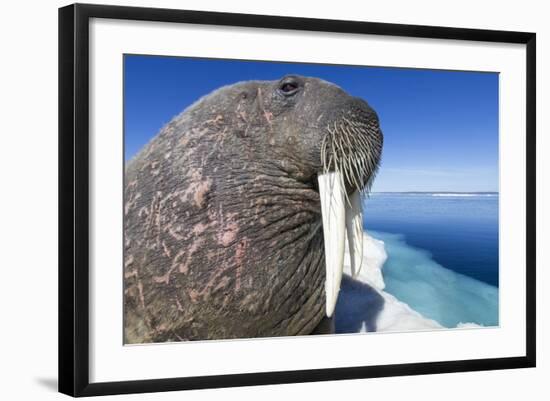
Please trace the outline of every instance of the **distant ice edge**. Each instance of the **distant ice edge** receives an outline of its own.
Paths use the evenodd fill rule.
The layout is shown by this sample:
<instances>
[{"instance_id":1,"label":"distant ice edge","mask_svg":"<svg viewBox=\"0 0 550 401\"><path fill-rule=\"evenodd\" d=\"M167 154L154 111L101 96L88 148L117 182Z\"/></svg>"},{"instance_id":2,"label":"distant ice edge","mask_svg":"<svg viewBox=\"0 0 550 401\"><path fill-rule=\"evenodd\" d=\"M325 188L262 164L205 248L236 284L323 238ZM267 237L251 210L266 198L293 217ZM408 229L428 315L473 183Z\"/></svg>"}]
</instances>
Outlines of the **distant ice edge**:
<instances>
[{"instance_id":1,"label":"distant ice edge","mask_svg":"<svg viewBox=\"0 0 550 401\"><path fill-rule=\"evenodd\" d=\"M371 332L418 331L427 330L448 329L436 321L428 318L415 311L407 304L399 300L394 296L384 291L385 285L382 273L382 268L388 257L383 240L374 238L364 231L363 236L363 268L355 280L370 287L371 297L378 297L384 302L378 302L382 306L377 310L373 311L371 316L365 315L368 311L362 311L360 328L354 332ZM344 257L344 273L351 277L351 265L349 252L347 248ZM457 324L456 328L469 328L484 327L474 323L466 322ZM345 314L351 306L351 302L344 306L345 298L340 305L340 311ZM353 331L338 327L339 320L337 315L336 326L337 332L351 332ZM344 291L340 293L340 298L352 297ZM370 318L371 325L365 324Z\"/></svg>"}]
</instances>

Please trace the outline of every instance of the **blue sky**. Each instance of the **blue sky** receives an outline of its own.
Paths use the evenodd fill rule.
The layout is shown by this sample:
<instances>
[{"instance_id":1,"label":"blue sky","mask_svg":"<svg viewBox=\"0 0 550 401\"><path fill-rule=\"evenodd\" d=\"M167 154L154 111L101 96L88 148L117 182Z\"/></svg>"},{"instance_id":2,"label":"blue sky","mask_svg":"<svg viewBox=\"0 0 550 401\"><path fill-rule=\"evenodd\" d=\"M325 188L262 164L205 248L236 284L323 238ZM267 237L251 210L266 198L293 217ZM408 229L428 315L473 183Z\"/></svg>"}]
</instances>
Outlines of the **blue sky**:
<instances>
[{"instance_id":1,"label":"blue sky","mask_svg":"<svg viewBox=\"0 0 550 401\"><path fill-rule=\"evenodd\" d=\"M335 83L352 95L365 99L378 113L384 135L384 146L381 167L372 191L498 191L498 73L489 73L306 64L201 59L126 55L124 62L125 160L129 159L177 114L200 97L223 85L245 80L257 79L274 80L288 74L296 74L318 77Z\"/></svg>"}]
</instances>

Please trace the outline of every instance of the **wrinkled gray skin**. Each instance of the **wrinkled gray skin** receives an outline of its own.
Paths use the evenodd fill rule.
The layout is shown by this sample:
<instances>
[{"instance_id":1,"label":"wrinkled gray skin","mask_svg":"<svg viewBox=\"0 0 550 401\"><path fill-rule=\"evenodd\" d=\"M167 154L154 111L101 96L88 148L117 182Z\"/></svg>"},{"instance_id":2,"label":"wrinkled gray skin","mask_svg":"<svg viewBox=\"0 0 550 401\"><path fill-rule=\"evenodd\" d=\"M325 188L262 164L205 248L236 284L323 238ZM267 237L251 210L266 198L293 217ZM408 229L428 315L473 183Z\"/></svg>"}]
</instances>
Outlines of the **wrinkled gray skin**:
<instances>
[{"instance_id":1,"label":"wrinkled gray skin","mask_svg":"<svg viewBox=\"0 0 550 401\"><path fill-rule=\"evenodd\" d=\"M376 114L364 101L350 96L337 86L315 78L288 76L279 81L248 81L224 87L201 99L170 122L126 167L124 196L125 236L124 286L125 342L132 343L310 334L325 315L325 273L320 201L317 185L317 174L321 172L321 145L328 127L346 117L370 127L362 133L374 145L369 149L377 166L383 144ZM375 167L362 172L365 184L374 174Z\"/></svg>"}]
</instances>

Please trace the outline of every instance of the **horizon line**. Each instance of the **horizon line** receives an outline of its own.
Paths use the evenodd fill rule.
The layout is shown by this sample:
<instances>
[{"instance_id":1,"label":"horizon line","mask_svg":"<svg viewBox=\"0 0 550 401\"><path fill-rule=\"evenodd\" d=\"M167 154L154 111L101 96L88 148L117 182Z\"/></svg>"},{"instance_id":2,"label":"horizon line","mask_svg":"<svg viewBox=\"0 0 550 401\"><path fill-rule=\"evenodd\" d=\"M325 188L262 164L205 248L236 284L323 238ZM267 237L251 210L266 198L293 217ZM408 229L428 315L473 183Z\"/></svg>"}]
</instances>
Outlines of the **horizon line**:
<instances>
[{"instance_id":1,"label":"horizon line","mask_svg":"<svg viewBox=\"0 0 550 401\"><path fill-rule=\"evenodd\" d=\"M447 194L499 194L499 191L450 191L446 190L448 191L370 191L369 193L373 194L374 193L415 193L419 194L426 193L432 194L436 193Z\"/></svg>"}]
</instances>

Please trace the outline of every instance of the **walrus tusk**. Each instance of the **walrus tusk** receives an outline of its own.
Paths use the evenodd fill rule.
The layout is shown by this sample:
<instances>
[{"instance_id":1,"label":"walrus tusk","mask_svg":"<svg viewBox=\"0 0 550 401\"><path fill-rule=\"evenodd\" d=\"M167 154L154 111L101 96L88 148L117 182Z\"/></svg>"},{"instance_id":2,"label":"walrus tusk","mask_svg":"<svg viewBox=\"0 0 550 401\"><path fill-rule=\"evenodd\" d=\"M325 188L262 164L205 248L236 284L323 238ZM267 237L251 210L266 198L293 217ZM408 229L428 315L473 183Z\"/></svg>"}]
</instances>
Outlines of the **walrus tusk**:
<instances>
[{"instance_id":1,"label":"walrus tusk","mask_svg":"<svg viewBox=\"0 0 550 401\"><path fill-rule=\"evenodd\" d=\"M343 177L341 172L329 172L318 176L319 190L321 202L325 255L326 275L325 287L326 297L326 316L331 317L334 312L340 287L343 272L345 228L346 224L345 209L345 197L343 181Z\"/></svg>"},{"instance_id":2,"label":"walrus tusk","mask_svg":"<svg viewBox=\"0 0 550 401\"><path fill-rule=\"evenodd\" d=\"M362 268L363 252L363 239L362 214L361 197L359 191L356 191L350 196L349 201L346 205L345 215L348 244L350 256L351 268L352 277L356 278Z\"/></svg>"},{"instance_id":3,"label":"walrus tusk","mask_svg":"<svg viewBox=\"0 0 550 401\"><path fill-rule=\"evenodd\" d=\"M343 271L345 235L347 236L351 265L352 276L356 277L361 270L363 254L362 211L360 192L356 191L350 196L348 204L345 201L345 197L342 172L329 172L318 176L322 215L325 254L326 274L325 288L326 294L326 313L327 317L332 317L337 302Z\"/></svg>"}]
</instances>

